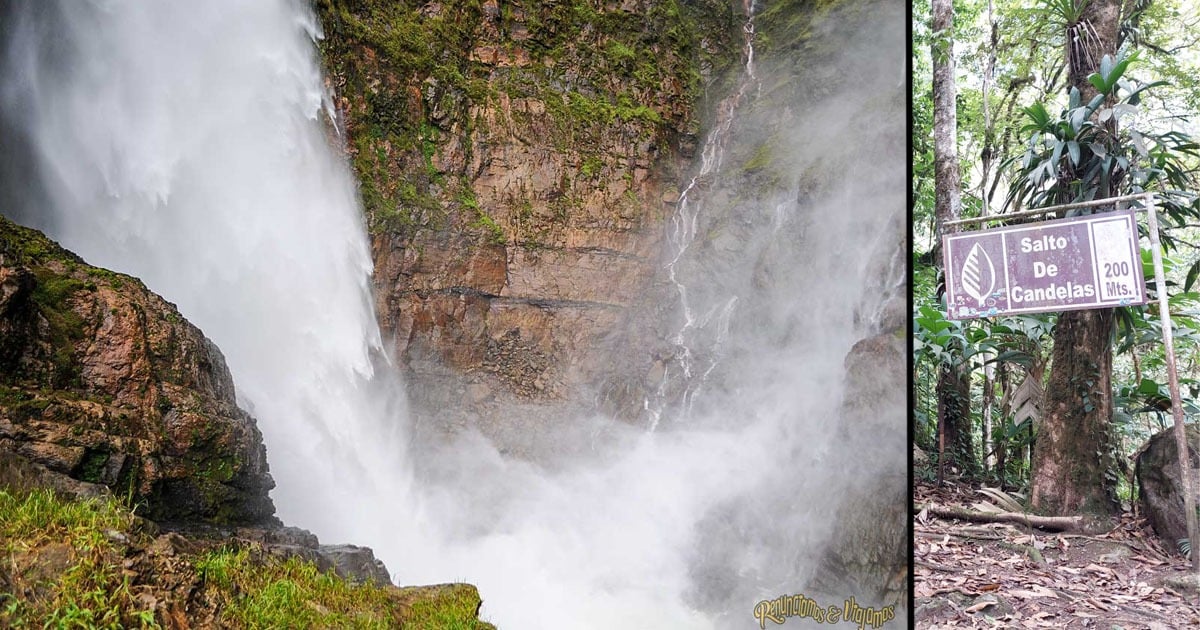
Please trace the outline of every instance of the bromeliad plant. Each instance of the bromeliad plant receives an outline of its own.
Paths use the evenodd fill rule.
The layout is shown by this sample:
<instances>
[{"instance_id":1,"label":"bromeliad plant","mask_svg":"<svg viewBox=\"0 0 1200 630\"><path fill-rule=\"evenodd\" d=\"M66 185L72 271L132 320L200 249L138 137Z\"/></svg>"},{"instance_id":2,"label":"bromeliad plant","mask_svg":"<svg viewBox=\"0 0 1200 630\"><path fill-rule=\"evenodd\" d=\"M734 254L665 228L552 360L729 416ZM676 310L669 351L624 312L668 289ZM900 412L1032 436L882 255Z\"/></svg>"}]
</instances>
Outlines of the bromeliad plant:
<instances>
[{"instance_id":1,"label":"bromeliad plant","mask_svg":"<svg viewBox=\"0 0 1200 630\"><path fill-rule=\"evenodd\" d=\"M1160 209L1178 226L1200 215L1196 194L1189 191L1197 182L1196 162L1200 155L1200 147L1186 134L1177 130L1158 132L1144 128L1138 115L1143 93L1166 82L1140 83L1125 76L1129 66L1138 58L1136 52L1118 54L1116 59L1106 55L1101 61L1099 70L1087 78L1098 93L1085 103L1076 87L1070 90L1067 108L1057 117L1052 117L1043 103L1037 103L1023 110L1030 121L1020 130L1030 135L1025 151L1007 160L1003 167L1016 170L1006 201L1006 208L1041 207L1151 191L1159 193ZM1166 235L1163 242L1170 248L1174 245Z\"/></svg>"}]
</instances>

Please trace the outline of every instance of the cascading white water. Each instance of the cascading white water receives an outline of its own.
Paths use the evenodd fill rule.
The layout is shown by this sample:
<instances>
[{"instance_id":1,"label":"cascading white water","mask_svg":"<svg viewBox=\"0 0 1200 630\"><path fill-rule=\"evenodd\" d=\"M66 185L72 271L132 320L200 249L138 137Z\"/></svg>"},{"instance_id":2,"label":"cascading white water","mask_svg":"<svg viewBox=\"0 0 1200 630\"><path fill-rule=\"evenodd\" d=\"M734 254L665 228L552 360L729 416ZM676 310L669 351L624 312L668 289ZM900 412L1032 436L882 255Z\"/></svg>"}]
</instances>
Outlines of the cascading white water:
<instances>
[{"instance_id":1,"label":"cascading white water","mask_svg":"<svg viewBox=\"0 0 1200 630\"><path fill-rule=\"evenodd\" d=\"M314 530L325 541L371 545L401 584L465 580L480 586L486 616L504 628L748 628L754 601L805 589L835 526L827 517L859 476L903 467L903 451L865 463L846 457L836 433L844 355L865 329L852 321L873 272L869 245L859 257L845 257L844 243L894 240L886 227L904 203L902 152L874 152L895 161L864 165L855 156L876 139L852 119L877 94L903 91L864 73L864 89L829 95L846 101L812 110L813 121L788 131L783 145L804 148L778 158L789 177L828 159L855 166L808 201L789 193L745 209L745 223L767 226L705 260L725 267L719 286L758 287L753 291L705 290L679 275L680 290L697 289L691 307L713 316L715 336L737 354L696 421L654 432L605 425L617 438L587 459L550 469L505 457L482 438L469 435L437 454L437 466L417 484L410 468L402 389L381 351L369 290L370 259L348 169L326 140L328 104L312 42L319 30L306 3L288 0L142 3L131 0L59 1L13 9L0 109L33 146L45 204L19 213L92 262L131 273L168 298L223 349L243 402L258 419L278 486L273 495L284 521ZM900 11L867 29L894 29L892 58L902 59ZM819 224L821 235L798 244L806 221ZM880 127L902 126L902 111L889 111ZM684 217L686 241L695 240L700 222ZM764 76L768 68L750 52L746 67ZM672 265L687 263L692 253L679 250ZM895 426L903 432L903 413L897 404Z\"/></svg>"},{"instance_id":2,"label":"cascading white water","mask_svg":"<svg viewBox=\"0 0 1200 630\"><path fill-rule=\"evenodd\" d=\"M695 353L692 349L694 330L707 328L716 318L715 325L719 330L726 330L738 300L737 296L730 296L722 304L715 304L705 313L697 314L688 293L688 288L678 275L679 263L695 240L704 203L703 197L695 199L698 182L720 172L737 112L751 87L760 85L754 70L755 3L751 0L744 0L743 7L746 17L743 29L744 37L742 51L745 58L737 89L718 104L715 125L703 144L699 170L680 194L676 211L670 220L667 241L671 251L666 267L667 275L677 294L683 321L670 340L675 346L674 359L653 395L643 401L651 430L656 430L668 406L668 388L675 381L682 382L683 390L680 396L679 412L685 415L690 412L696 396L716 365L724 335L719 335L717 343L712 347L699 374L694 373Z\"/></svg>"},{"instance_id":3,"label":"cascading white water","mask_svg":"<svg viewBox=\"0 0 1200 630\"><path fill-rule=\"evenodd\" d=\"M330 149L321 119L331 114L312 42L320 29L303 3L280 0L265 2L114 2L29 3L15 13L4 96L6 109L19 119L33 142L48 196L38 226L93 263L135 275L179 306L223 350L235 380L241 404L256 416L269 448L279 516L327 535L351 536L356 522L367 520L358 495L370 484L379 495L406 494L405 475L377 475L404 461L403 442L385 431L402 429L397 399L370 395L383 389L370 381L389 378L369 293L370 256L348 166ZM48 50L51 35L62 47Z\"/></svg>"}]
</instances>

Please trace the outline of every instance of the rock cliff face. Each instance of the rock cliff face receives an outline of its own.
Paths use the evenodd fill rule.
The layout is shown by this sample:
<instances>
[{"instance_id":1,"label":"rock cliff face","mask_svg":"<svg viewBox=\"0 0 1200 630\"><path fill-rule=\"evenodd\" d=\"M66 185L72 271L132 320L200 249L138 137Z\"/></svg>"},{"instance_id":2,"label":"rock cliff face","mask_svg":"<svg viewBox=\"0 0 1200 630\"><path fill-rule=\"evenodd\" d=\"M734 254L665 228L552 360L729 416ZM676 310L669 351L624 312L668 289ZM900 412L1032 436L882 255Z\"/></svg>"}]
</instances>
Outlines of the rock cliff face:
<instances>
[{"instance_id":1,"label":"rock cliff face","mask_svg":"<svg viewBox=\"0 0 1200 630\"><path fill-rule=\"evenodd\" d=\"M731 4L715 0L685 3L675 0L426 3L325 0L317 4L327 39L323 46L372 235L379 321L408 370L416 410L451 426L497 407L527 404L530 410L577 402L589 407L611 359L605 351L630 305L652 282L659 263L663 223L678 197L678 184L697 146L703 93L739 61L740 24Z\"/></svg>"},{"instance_id":2,"label":"rock cliff face","mask_svg":"<svg viewBox=\"0 0 1200 630\"><path fill-rule=\"evenodd\" d=\"M268 470L264 445L253 419L236 405L232 380L220 351L195 327L184 320L173 305L154 294L135 278L92 267L39 233L0 218L0 448L81 482L100 485L143 506L145 516L157 520L199 520L241 523L274 523L274 507L267 493L274 485Z\"/></svg>"}]
</instances>

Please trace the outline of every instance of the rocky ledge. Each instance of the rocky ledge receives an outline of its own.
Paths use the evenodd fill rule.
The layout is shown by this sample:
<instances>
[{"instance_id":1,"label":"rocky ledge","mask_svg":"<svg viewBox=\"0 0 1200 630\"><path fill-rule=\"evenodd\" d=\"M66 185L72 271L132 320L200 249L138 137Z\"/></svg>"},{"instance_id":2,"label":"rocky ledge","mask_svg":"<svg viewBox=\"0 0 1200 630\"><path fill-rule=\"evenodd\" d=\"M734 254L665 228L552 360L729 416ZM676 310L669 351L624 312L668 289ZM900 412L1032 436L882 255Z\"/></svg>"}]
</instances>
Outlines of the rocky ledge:
<instances>
[{"instance_id":1,"label":"rocky ledge","mask_svg":"<svg viewBox=\"0 0 1200 630\"><path fill-rule=\"evenodd\" d=\"M232 523L276 524L268 491L275 485L268 471L265 448L253 418L237 407L232 379L220 351L171 304L149 291L138 279L90 266L40 233L0 218L0 447L78 481L100 485L140 506L143 515L154 520L201 520Z\"/></svg>"},{"instance_id":2,"label":"rocky ledge","mask_svg":"<svg viewBox=\"0 0 1200 630\"><path fill-rule=\"evenodd\" d=\"M138 279L91 266L35 230L22 227L0 216L0 500L0 521L15 528L22 523L21 502L41 500L61 511L96 510L119 513L123 527L101 529L102 546L94 540L79 546L59 538L52 520L0 535L0 625L61 614L69 576L94 571L97 580L116 579L104 589L130 601L109 603L121 620L131 614L151 615L163 627L226 625L226 605L236 607L250 596L236 588L211 587L205 563L235 561L248 578L295 582L289 572L335 574L350 585L364 584L388 620L420 627L422 606L438 614L452 608L465 628L490 628L476 618L481 600L473 586L457 584L400 589L392 586L387 570L370 549L351 545L322 545L311 532L283 525L275 516L265 447L254 419L236 405L234 385L221 351L168 302L150 291ZM320 619L340 619L316 599L309 603Z\"/></svg>"}]
</instances>

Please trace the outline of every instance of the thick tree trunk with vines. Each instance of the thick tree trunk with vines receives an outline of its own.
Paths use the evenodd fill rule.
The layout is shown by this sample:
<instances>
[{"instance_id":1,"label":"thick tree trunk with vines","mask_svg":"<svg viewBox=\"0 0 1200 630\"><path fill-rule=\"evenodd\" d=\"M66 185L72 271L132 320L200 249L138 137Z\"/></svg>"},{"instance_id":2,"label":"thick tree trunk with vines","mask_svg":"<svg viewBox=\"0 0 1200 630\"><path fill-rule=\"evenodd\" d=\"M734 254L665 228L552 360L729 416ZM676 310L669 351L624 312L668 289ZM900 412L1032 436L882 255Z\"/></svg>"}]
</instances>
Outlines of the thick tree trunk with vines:
<instances>
[{"instance_id":1,"label":"thick tree trunk with vines","mask_svg":"<svg viewBox=\"0 0 1200 630\"><path fill-rule=\"evenodd\" d=\"M1113 319L1112 309L1066 312L1059 318L1054 337L1053 366L1047 387L1042 420L1039 426L1033 453L1032 504L1037 512L1053 515L1086 514L1105 516L1119 513L1119 505L1116 499L1116 478L1110 470L1114 463L1110 434L1112 411L1112 356L1109 342Z\"/></svg>"},{"instance_id":2,"label":"thick tree trunk with vines","mask_svg":"<svg viewBox=\"0 0 1200 630\"><path fill-rule=\"evenodd\" d=\"M932 28L935 34L932 45L934 122L935 217L940 235L946 233L944 223L961 217L961 186L957 153L956 94L952 48L953 7L951 0L932 0ZM939 463L939 484L942 480L942 462L952 462L965 472L975 472L976 463L971 437L969 394L970 380L969 372L958 367L945 366L940 373L937 386L940 445L946 448ZM941 261L940 246L935 247L935 260L940 269Z\"/></svg>"},{"instance_id":3,"label":"thick tree trunk with vines","mask_svg":"<svg viewBox=\"0 0 1200 630\"><path fill-rule=\"evenodd\" d=\"M1116 497L1113 444L1110 436L1112 416L1112 351L1110 342L1113 323L1112 309L1064 312L1055 328L1052 370L1047 387L1046 405L1033 452L1031 490L1031 502L1034 509L1044 514L1060 515L1085 513L1102 517L1119 514L1119 504ZM1097 93L1086 77L1098 69L1102 56L1116 54L1121 4L1119 0L1075 0L1085 5L1077 24L1067 26L1067 53L1069 86L1079 90L1085 103ZM1109 196L1117 191L1101 191L1097 196Z\"/></svg>"}]
</instances>

